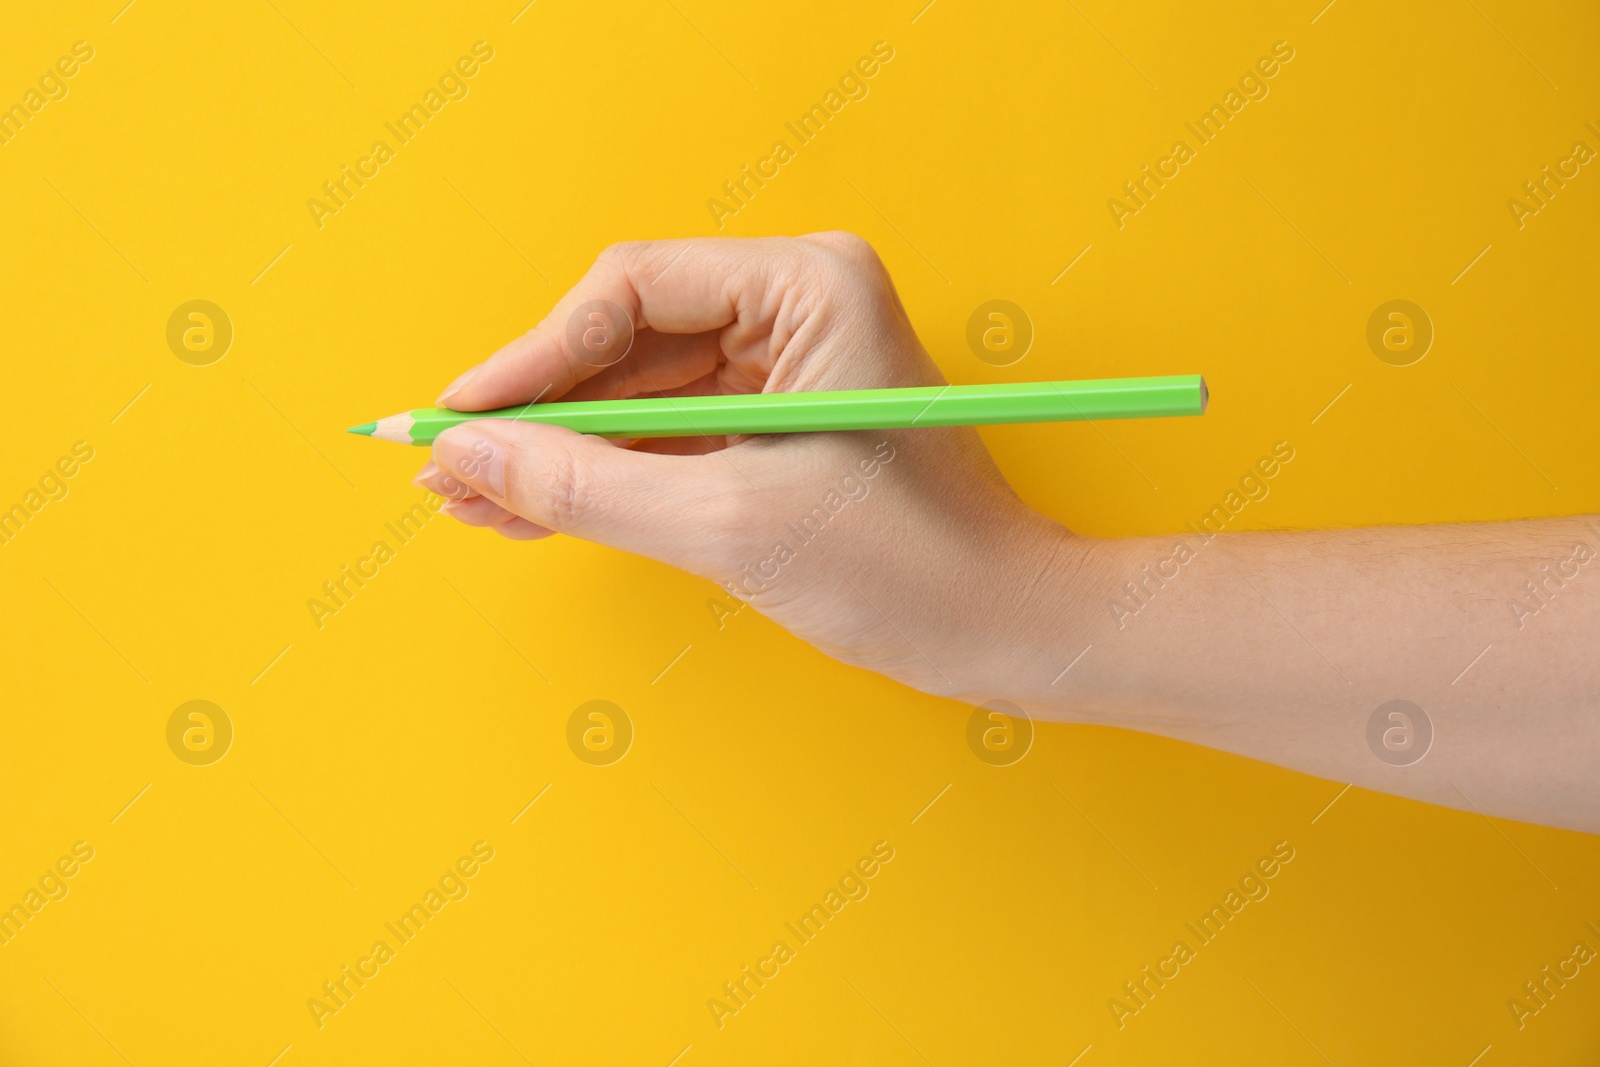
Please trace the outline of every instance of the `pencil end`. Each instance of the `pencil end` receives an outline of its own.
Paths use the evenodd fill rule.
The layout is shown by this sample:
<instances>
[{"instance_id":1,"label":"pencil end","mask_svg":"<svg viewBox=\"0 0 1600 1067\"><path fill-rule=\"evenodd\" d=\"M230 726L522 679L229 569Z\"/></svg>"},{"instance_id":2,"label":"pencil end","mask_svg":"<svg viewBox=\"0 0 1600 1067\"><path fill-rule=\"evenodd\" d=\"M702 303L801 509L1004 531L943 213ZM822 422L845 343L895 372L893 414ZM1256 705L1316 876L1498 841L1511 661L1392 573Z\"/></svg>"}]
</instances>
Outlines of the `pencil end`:
<instances>
[{"instance_id":1,"label":"pencil end","mask_svg":"<svg viewBox=\"0 0 1600 1067\"><path fill-rule=\"evenodd\" d=\"M372 436L378 426L374 421L357 426L351 427L346 431L352 434L367 436Z\"/></svg>"}]
</instances>

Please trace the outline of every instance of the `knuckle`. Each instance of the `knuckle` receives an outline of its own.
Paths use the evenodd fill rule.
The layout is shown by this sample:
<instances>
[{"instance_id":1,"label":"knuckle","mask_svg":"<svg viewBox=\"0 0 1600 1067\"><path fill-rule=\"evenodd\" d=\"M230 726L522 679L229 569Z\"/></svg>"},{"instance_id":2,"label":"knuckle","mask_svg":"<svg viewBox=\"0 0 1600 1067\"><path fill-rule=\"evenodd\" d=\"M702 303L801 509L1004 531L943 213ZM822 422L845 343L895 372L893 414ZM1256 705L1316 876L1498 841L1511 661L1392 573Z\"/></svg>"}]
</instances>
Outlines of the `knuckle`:
<instances>
[{"instance_id":1,"label":"knuckle","mask_svg":"<svg viewBox=\"0 0 1600 1067\"><path fill-rule=\"evenodd\" d=\"M541 506L537 522L558 529L570 529L579 524L590 505L593 491L593 479L577 456L569 448L553 448L544 453L534 474L535 487Z\"/></svg>"},{"instance_id":2,"label":"knuckle","mask_svg":"<svg viewBox=\"0 0 1600 1067\"><path fill-rule=\"evenodd\" d=\"M883 263L871 243L859 235L849 231L835 230L808 235L808 239L828 252L834 258L858 269L870 271L883 271Z\"/></svg>"},{"instance_id":3,"label":"knuckle","mask_svg":"<svg viewBox=\"0 0 1600 1067\"><path fill-rule=\"evenodd\" d=\"M756 513L743 493L733 492L714 495L702 502L697 524L706 534L704 542L719 566L727 566L744 555L753 530L760 529L763 518L770 518L770 512L763 516Z\"/></svg>"},{"instance_id":4,"label":"knuckle","mask_svg":"<svg viewBox=\"0 0 1600 1067\"><path fill-rule=\"evenodd\" d=\"M699 541L703 568L719 580L739 573L743 567L771 553L774 541L783 536L781 526L773 518L782 513L782 504L766 494L735 490L709 494L698 503L695 525L704 535Z\"/></svg>"},{"instance_id":5,"label":"knuckle","mask_svg":"<svg viewBox=\"0 0 1600 1067\"><path fill-rule=\"evenodd\" d=\"M611 244L604 248L597 258L597 264L615 268L625 272L628 266L636 261L649 242L642 241L625 241Z\"/></svg>"}]
</instances>

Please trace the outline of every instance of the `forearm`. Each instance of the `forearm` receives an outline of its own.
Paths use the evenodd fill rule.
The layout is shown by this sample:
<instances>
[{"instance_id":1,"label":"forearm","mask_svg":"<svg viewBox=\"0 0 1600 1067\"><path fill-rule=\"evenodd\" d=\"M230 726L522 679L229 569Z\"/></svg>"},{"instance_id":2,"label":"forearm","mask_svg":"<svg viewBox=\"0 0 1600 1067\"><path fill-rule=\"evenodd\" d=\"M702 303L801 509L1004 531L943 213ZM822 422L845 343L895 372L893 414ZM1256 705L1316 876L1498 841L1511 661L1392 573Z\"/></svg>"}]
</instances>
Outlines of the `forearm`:
<instances>
[{"instance_id":1,"label":"forearm","mask_svg":"<svg viewBox=\"0 0 1600 1067\"><path fill-rule=\"evenodd\" d=\"M1095 541L1060 531L1052 562L1011 625L1020 656L1000 693L1039 717L1116 725L1153 732L1277 763L1324 777L1469 810L1600 833L1600 522L1573 518L1507 523L1291 533L1253 533ZM1398 704L1384 712L1369 740L1369 722L1380 707L1398 699L1418 706L1421 716Z\"/></svg>"}]
</instances>

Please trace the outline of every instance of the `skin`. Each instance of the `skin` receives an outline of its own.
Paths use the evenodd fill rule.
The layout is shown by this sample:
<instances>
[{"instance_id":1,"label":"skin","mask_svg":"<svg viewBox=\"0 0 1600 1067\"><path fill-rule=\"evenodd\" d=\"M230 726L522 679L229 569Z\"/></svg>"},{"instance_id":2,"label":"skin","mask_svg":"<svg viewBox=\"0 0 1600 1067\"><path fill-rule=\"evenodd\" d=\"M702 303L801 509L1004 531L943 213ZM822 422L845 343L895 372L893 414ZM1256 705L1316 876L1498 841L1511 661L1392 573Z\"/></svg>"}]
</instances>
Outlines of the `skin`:
<instances>
[{"instance_id":1,"label":"skin","mask_svg":"<svg viewBox=\"0 0 1600 1067\"><path fill-rule=\"evenodd\" d=\"M614 442L536 423L482 420L442 433L416 483L451 498L445 508L460 521L528 541L559 532L642 554L713 580L827 654L927 692L976 704L1008 699L1036 718L1132 728L1233 752L1336 780L1460 809L1600 833L1600 654L1600 518L1590 516L1489 524L1202 536L1168 537L1108 540L1083 537L1032 510L1013 493L972 428ZM540 400L936 385L945 381L919 341L883 265L862 239L827 232L793 239L657 241L612 246L536 328L454 382L438 402L468 412ZM568 323L594 300L611 301L633 321L587 351L572 350ZM1377 716L1390 744L1369 745L1369 718L1396 698L1418 705L1434 732L1422 758L1422 722ZM809 512L816 532L802 542L790 527Z\"/></svg>"}]
</instances>

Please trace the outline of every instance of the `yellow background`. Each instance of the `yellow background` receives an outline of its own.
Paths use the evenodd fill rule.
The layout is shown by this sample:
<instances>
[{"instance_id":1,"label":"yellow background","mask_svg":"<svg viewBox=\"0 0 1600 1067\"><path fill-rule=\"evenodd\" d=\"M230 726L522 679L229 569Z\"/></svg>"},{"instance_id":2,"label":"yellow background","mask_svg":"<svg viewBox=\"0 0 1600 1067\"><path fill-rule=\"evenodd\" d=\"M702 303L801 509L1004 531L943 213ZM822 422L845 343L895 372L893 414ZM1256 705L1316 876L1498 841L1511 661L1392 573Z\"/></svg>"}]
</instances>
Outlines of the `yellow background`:
<instances>
[{"instance_id":1,"label":"yellow background","mask_svg":"<svg viewBox=\"0 0 1600 1067\"><path fill-rule=\"evenodd\" d=\"M445 381L536 321L610 241L716 232L706 203L882 39L895 58L722 232L739 236L852 228L883 253L923 339L953 382L1204 371L1216 398L1205 419L991 429L984 434L1023 496L1076 529L1107 537L1175 530L1205 512L1278 439L1298 452L1238 528L1479 520L1600 510L1594 413L1600 174L1592 163L1519 231L1505 202L1600 123L1594 4L1216 5L825 3L787 7L706 0L409 5L102 0L10 12L0 39L0 102L16 101L79 39L96 55L0 154L0 380L11 416L0 444L0 507L15 503L80 439L95 456L0 554L5 689L0 904L18 900L76 840L95 856L0 954L0 1063L18 1064L674 1063L1008 1063L1557 1064L1594 1062L1600 1046L1600 967L1590 966L1519 1032L1505 1002L1600 923L1598 839L1348 791L1267 765L1115 730L1045 726L1020 764L995 769L966 748L966 709L832 663L748 610L718 623L714 585L583 542L515 544L437 518L319 631L305 604L422 496L407 483L425 454L343 434L344 426L431 401ZM1258 902L1119 1032L1105 1003L1280 840L1297 852ZM880 839L897 850L870 888L721 1030L705 1006ZM469 88L320 230L305 205L479 39L496 49ZM470 888L319 1030L306 1004L480 839L496 850ZM1282 39L1296 55L1221 136L1119 231L1105 204ZM967 315L995 297L1026 308L1038 337L1023 362L995 369L966 348ZM1368 314L1396 297L1422 305L1438 334L1420 364L1392 368L1366 347ZM597 697L624 707L637 736L620 763L588 767L566 747L568 714ZM191 367L167 349L168 315L196 297L224 307L237 336L220 363ZM191 698L222 706L237 734L220 763L189 767L166 746L167 718Z\"/></svg>"}]
</instances>

